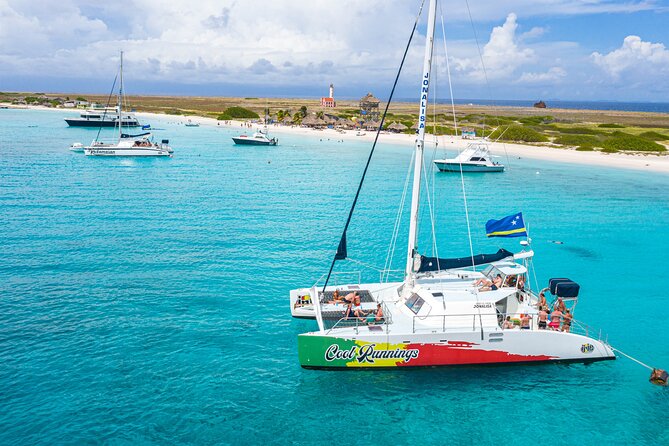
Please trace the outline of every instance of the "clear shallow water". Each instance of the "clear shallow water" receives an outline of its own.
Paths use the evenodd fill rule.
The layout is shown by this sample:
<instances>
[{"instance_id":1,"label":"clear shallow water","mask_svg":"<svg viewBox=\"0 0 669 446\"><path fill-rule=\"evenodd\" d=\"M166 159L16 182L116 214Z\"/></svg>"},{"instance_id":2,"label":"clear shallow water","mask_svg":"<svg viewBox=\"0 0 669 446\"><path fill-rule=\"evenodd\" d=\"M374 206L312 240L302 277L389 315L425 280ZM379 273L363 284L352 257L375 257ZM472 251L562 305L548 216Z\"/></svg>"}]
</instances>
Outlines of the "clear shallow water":
<instances>
[{"instance_id":1,"label":"clear shallow water","mask_svg":"<svg viewBox=\"0 0 669 446\"><path fill-rule=\"evenodd\" d=\"M88 142L96 131L67 128L58 112L0 110L0 409L0 444L160 443L235 444L280 443L431 443L482 444L515 443L519 437L542 443L619 444L669 444L669 391L647 384L648 372L629 360L583 365L443 369L377 372L323 372L302 370L297 362L296 334L313 328L313 322L291 320L287 301L288 289L310 284L327 270L369 149L367 144L282 136L276 148L235 148L229 138L238 131L216 128L186 128L169 120L153 121L157 137L170 139L176 151L174 159L98 159L68 152L72 141ZM669 177L646 173L512 159L507 174L466 177L475 250L518 249L517 241L484 239L484 221L522 209L534 240L536 274L542 286L549 277L570 277L583 285L576 318L606 331L613 345L658 367L669 368L666 302L666 261L669 250ZM349 255L367 264L383 265L411 151L404 147L382 146L375 159L349 234ZM459 177L440 173L434 177L440 255L468 254ZM423 251L430 253L429 232L423 224ZM360 269L354 264L342 264L341 272ZM364 276L373 281L379 274L370 270Z\"/></svg>"}]
</instances>

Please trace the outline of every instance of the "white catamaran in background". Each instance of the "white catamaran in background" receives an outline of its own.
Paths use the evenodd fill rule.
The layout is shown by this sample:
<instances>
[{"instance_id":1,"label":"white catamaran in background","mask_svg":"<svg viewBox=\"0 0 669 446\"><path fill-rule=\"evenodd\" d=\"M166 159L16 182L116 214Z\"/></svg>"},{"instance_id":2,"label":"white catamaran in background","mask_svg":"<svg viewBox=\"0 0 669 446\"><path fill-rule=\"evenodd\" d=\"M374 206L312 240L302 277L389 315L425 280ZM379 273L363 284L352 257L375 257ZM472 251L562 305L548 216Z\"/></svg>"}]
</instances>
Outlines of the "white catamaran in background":
<instances>
[{"instance_id":1,"label":"white catamaran in background","mask_svg":"<svg viewBox=\"0 0 669 446\"><path fill-rule=\"evenodd\" d=\"M417 241L425 132L425 122L430 82L437 0L430 0L423 72L420 89L420 122L415 148L408 247L403 281L392 282L384 275L379 283L352 283L334 286L328 285L335 262L347 258L346 233L357 199L356 195L332 265L323 286L296 289L289 292L292 316L316 318L318 330L298 335L298 354L301 367L330 369L359 368L431 367L470 364L530 363L570 361L585 362L614 359L615 355L606 341L591 336L593 331L571 319L568 327L549 328L544 320L542 296L549 291L564 302L576 303L580 286L567 279L551 279L549 288L540 293L530 289L528 270L534 254L526 241L522 241L523 249L515 254L502 249L494 254L473 255L457 259L420 256ZM521 214L488 223L498 228L488 235L526 236Z\"/></svg>"},{"instance_id":2,"label":"white catamaran in background","mask_svg":"<svg viewBox=\"0 0 669 446\"><path fill-rule=\"evenodd\" d=\"M123 126L121 125L123 113L123 51L120 55L119 82L118 99L116 110L117 112L116 127L118 130L118 136L116 140L110 142L106 142L99 139L100 131L90 146L85 146L80 143L75 143L70 146L70 150L77 152L83 151L87 156L139 156L143 157L148 156L169 156L173 153L168 140L164 139L159 143L154 142L150 132L145 132L137 134L129 134L123 133Z\"/></svg>"}]
</instances>

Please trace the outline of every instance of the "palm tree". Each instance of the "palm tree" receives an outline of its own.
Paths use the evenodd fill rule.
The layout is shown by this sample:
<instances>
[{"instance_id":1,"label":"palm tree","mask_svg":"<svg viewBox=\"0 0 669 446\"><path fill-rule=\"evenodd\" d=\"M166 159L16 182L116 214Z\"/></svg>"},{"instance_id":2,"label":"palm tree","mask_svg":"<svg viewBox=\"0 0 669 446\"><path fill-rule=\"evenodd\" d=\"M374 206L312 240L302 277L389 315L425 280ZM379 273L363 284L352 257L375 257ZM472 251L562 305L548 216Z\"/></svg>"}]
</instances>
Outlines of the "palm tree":
<instances>
[{"instance_id":1,"label":"palm tree","mask_svg":"<svg viewBox=\"0 0 669 446\"><path fill-rule=\"evenodd\" d=\"M300 107L300 111L303 117L307 115L307 107L303 105L303 106Z\"/></svg>"},{"instance_id":2,"label":"palm tree","mask_svg":"<svg viewBox=\"0 0 669 446\"><path fill-rule=\"evenodd\" d=\"M276 114L277 118L278 121L282 121L285 115L285 114L284 110L280 110L282 109L278 110Z\"/></svg>"},{"instance_id":3,"label":"palm tree","mask_svg":"<svg viewBox=\"0 0 669 446\"><path fill-rule=\"evenodd\" d=\"M319 119L324 119L324 113L323 111L319 111L316 113L316 117Z\"/></svg>"}]
</instances>

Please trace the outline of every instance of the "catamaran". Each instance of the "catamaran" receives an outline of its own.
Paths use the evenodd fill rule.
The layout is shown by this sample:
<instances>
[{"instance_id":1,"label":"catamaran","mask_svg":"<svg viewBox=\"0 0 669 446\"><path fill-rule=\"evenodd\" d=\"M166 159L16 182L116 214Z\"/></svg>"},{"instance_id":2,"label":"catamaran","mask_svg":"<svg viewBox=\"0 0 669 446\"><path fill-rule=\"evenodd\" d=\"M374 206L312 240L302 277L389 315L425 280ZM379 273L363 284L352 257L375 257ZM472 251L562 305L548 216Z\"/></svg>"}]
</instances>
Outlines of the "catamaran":
<instances>
[{"instance_id":1,"label":"catamaran","mask_svg":"<svg viewBox=\"0 0 669 446\"><path fill-rule=\"evenodd\" d=\"M318 330L298 335L298 357L302 367L320 369L420 367L486 364L561 362L569 361L586 362L615 359L613 350L605 339L587 326L575 320L547 324L543 297L551 294L560 305L575 307L580 289L578 284L566 278L552 279L547 287L539 291L531 289L528 278L534 254L528 239L521 242L522 247L516 254L502 249L495 253L448 259L421 255L417 242L426 117L430 82L437 0L430 0L423 73L420 83L419 125L415 147L407 255L402 280L391 281L385 270L378 283L349 283L329 285L335 261L347 259L346 233L364 178L362 179L331 266L324 283L289 291L292 316L315 318ZM521 214L492 223L504 222L508 227L488 235L527 236Z\"/></svg>"},{"instance_id":2,"label":"catamaran","mask_svg":"<svg viewBox=\"0 0 669 446\"><path fill-rule=\"evenodd\" d=\"M157 156L172 156L173 151L169 144L169 140L164 139L159 143L153 141L150 131L138 134L129 134L123 133L122 119L123 87L123 52L121 52L120 57L118 101L116 109L118 114L117 117L118 140L107 142L98 139L100 132L89 146L83 146L84 155L91 156L130 156L134 157ZM75 143L70 146L70 150L75 151L81 151L82 147L80 143Z\"/></svg>"},{"instance_id":3,"label":"catamaran","mask_svg":"<svg viewBox=\"0 0 669 446\"><path fill-rule=\"evenodd\" d=\"M469 143L463 151L453 158L434 160L434 163L441 172L503 172L505 167L500 163L493 160L486 141L478 141Z\"/></svg>"}]
</instances>

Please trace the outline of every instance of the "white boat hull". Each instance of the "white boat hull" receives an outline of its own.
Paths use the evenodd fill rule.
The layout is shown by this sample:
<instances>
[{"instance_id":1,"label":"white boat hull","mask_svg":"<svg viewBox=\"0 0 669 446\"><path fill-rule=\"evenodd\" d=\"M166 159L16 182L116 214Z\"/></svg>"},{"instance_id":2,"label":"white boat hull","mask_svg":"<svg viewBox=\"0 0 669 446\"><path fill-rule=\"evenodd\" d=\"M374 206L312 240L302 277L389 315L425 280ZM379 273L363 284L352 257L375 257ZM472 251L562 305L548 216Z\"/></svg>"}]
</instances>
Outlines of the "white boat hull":
<instances>
[{"instance_id":1,"label":"white boat hull","mask_svg":"<svg viewBox=\"0 0 669 446\"><path fill-rule=\"evenodd\" d=\"M456 173L463 172L504 172L504 166L500 165L477 163L465 163L442 161L435 161L435 164L441 172L452 172Z\"/></svg>"},{"instance_id":2,"label":"white boat hull","mask_svg":"<svg viewBox=\"0 0 669 446\"><path fill-rule=\"evenodd\" d=\"M105 156L128 157L146 157L167 156L171 156L169 150L162 148L123 148L87 147L84 151L86 156Z\"/></svg>"}]
</instances>

